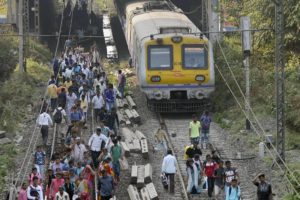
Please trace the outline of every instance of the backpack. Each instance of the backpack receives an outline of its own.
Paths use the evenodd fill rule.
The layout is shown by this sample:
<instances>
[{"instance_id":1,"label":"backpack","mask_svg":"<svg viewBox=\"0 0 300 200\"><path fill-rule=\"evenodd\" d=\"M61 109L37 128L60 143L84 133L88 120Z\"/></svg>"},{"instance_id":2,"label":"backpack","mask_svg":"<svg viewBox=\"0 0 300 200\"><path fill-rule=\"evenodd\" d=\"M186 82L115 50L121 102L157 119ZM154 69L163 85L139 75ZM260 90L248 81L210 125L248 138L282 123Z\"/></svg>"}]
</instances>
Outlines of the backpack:
<instances>
[{"instance_id":1,"label":"backpack","mask_svg":"<svg viewBox=\"0 0 300 200\"><path fill-rule=\"evenodd\" d=\"M39 197L39 194L37 190L30 186L30 195L35 197Z\"/></svg>"},{"instance_id":2,"label":"backpack","mask_svg":"<svg viewBox=\"0 0 300 200\"><path fill-rule=\"evenodd\" d=\"M230 185L229 190L229 197L231 195L232 187ZM238 187L237 185L237 191L241 190L240 189L239 185ZM240 197L237 198L240 199Z\"/></svg>"},{"instance_id":3,"label":"backpack","mask_svg":"<svg viewBox=\"0 0 300 200\"><path fill-rule=\"evenodd\" d=\"M124 74L122 74L121 77L120 85L123 86L125 86L126 82L126 78Z\"/></svg>"},{"instance_id":4,"label":"backpack","mask_svg":"<svg viewBox=\"0 0 300 200\"><path fill-rule=\"evenodd\" d=\"M56 109L56 111L53 117L54 122L57 123L61 123L62 121L62 110L58 109Z\"/></svg>"}]
</instances>

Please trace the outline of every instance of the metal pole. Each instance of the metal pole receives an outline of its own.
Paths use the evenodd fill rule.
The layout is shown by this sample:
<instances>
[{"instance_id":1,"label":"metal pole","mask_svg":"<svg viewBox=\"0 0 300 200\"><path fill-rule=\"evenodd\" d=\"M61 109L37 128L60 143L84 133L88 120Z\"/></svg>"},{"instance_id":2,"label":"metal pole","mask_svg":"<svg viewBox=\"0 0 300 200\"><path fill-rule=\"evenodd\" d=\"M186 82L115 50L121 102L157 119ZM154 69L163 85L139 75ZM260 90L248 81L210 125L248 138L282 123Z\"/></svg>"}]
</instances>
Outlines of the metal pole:
<instances>
[{"instance_id":1,"label":"metal pole","mask_svg":"<svg viewBox=\"0 0 300 200\"><path fill-rule=\"evenodd\" d=\"M246 86L245 95L246 98L245 103L245 109L247 117L246 118L246 130L250 130L250 128L251 128L249 119L250 115L250 71L249 67L250 65L250 61L251 43L251 34L249 30L250 30L250 17L241 17L241 22L242 38L242 42L244 58L243 65L244 63L245 77L245 88Z\"/></svg>"},{"instance_id":2,"label":"metal pole","mask_svg":"<svg viewBox=\"0 0 300 200\"><path fill-rule=\"evenodd\" d=\"M19 0L18 9L18 15L19 21L18 19L19 25L19 39L19 69L21 73L23 73L25 72L24 67L24 44L23 27L23 0Z\"/></svg>"},{"instance_id":3,"label":"metal pole","mask_svg":"<svg viewBox=\"0 0 300 200\"><path fill-rule=\"evenodd\" d=\"M285 161L285 105L285 99L284 94L285 88L284 83L285 77L284 48L284 7L283 0L277 0L275 3L275 9L276 13L275 18L275 35L276 39L275 54L275 58L276 80L276 103L277 109L276 107L277 129L277 139L276 144L277 150L279 154L283 161Z\"/></svg>"}]
</instances>

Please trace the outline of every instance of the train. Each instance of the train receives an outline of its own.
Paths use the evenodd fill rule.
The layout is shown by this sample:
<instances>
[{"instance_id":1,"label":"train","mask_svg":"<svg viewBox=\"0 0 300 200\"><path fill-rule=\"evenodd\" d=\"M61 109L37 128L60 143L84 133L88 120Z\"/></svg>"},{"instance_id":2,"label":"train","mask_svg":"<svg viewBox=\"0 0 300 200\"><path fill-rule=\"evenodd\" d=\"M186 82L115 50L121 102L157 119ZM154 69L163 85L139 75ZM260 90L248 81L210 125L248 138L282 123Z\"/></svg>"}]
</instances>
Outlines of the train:
<instances>
[{"instance_id":1,"label":"train","mask_svg":"<svg viewBox=\"0 0 300 200\"><path fill-rule=\"evenodd\" d=\"M122 6L118 0L115 1L118 13L131 57L133 66L135 66L136 73L140 89L147 96L147 106L151 111L163 113L166 112L200 112L210 105L209 97L215 89L215 77L213 53L212 45L210 41L190 20L182 11L169 1L130 1Z\"/></svg>"}]
</instances>

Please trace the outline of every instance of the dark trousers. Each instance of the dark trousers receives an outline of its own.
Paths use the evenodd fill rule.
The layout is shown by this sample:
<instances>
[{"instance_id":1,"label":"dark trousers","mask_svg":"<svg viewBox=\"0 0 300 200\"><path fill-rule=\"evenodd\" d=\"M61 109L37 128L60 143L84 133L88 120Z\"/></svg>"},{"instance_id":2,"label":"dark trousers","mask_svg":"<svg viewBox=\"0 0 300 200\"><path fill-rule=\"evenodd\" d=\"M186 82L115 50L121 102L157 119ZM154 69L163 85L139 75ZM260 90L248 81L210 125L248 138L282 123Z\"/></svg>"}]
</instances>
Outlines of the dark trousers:
<instances>
[{"instance_id":1,"label":"dark trousers","mask_svg":"<svg viewBox=\"0 0 300 200\"><path fill-rule=\"evenodd\" d=\"M94 118L96 121L96 122L100 121L100 117L101 109L94 109Z\"/></svg>"},{"instance_id":2,"label":"dark trousers","mask_svg":"<svg viewBox=\"0 0 300 200\"><path fill-rule=\"evenodd\" d=\"M98 163L99 164L98 158L100 154L100 151L91 151L91 155L95 169L99 168L98 167Z\"/></svg>"},{"instance_id":3,"label":"dark trousers","mask_svg":"<svg viewBox=\"0 0 300 200\"><path fill-rule=\"evenodd\" d=\"M214 178L213 177L209 177L207 178L208 190L208 196L211 197L212 197L212 195L214 187Z\"/></svg>"},{"instance_id":4,"label":"dark trousers","mask_svg":"<svg viewBox=\"0 0 300 200\"><path fill-rule=\"evenodd\" d=\"M52 98L50 99L51 107L52 111L54 111L57 105L57 98Z\"/></svg>"},{"instance_id":5,"label":"dark trousers","mask_svg":"<svg viewBox=\"0 0 300 200\"><path fill-rule=\"evenodd\" d=\"M173 174L165 173L165 174L168 179L168 183L169 181L168 186L168 190L170 193L174 193L175 187L175 180L174 182L175 178L175 174L171 173Z\"/></svg>"},{"instance_id":6,"label":"dark trousers","mask_svg":"<svg viewBox=\"0 0 300 200\"><path fill-rule=\"evenodd\" d=\"M48 134L49 127L45 125L44 124L41 128L41 131L43 143L45 146L47 144Z\"/></svg>"},{"instance_id":7,"label":"dark trousers","mask_svg":"<svg viewBox=\"0 0 300 200\"><path fill-rule=\"evenodd\" d=\"M111 195L109 196L101 196L101 200L109 200L113 197Z\"/></svg>"}]
</instances>

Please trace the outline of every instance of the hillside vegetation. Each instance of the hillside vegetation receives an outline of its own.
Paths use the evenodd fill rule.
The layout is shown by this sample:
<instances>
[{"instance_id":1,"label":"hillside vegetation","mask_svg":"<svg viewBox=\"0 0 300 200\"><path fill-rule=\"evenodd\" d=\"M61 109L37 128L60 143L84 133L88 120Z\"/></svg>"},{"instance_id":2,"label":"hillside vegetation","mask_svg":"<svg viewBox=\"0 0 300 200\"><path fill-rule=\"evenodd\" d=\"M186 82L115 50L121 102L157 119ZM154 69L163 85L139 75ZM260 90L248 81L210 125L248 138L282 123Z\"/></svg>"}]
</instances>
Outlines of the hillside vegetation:
<instances>
[{"instance_id":1,"label":"hillside vegetation","mask_svg":"<svg viewBox=\"0 0 300 200\"><path fill-rule=\"evenodd\" d=\"M285 46L286 50L285 54L286 74L285 86L286 108L285 116L286 114L287 134L286 139L287 159L289 166L295 170L295 175L299 176L296 171L299 172L300 160L288 156L295 152L299 155L300 149L300 118L299 114L300 108L300 39L299 35L300 27L300 1L294 0L290 1L285 1ZM258 31L252 33L252 43L253 41L250 63L251 74L250 78L251 86L251 105L256 115L268 134L272 134L275 142L276 140L276 110L275 59L275 42L274 31L268 30L266 31ZM256 152L258 143L261 139L255 136L253 132L247 135L241 134L241 130L245 129L245 117L221 78L216 70L216 78L217 89L213 98L215 102L215 120L240 138L245 138ZM240 16L251 16L252 29L275 29L275 6L272 1L258 0L228 0L219 7L228 16L225 20L239 25ZM244 100L239 92L229 71L225 58L226 58L236 77L243 91L245 91L244 73L240 34L238 33L225 34L224 40L221 44L226 57L222 56L220 45L216 44L215 53L216 63L220 68L244 108ZM285 199L298 199L292 193L287 195Z\"/></svg>"}]
</instances>

